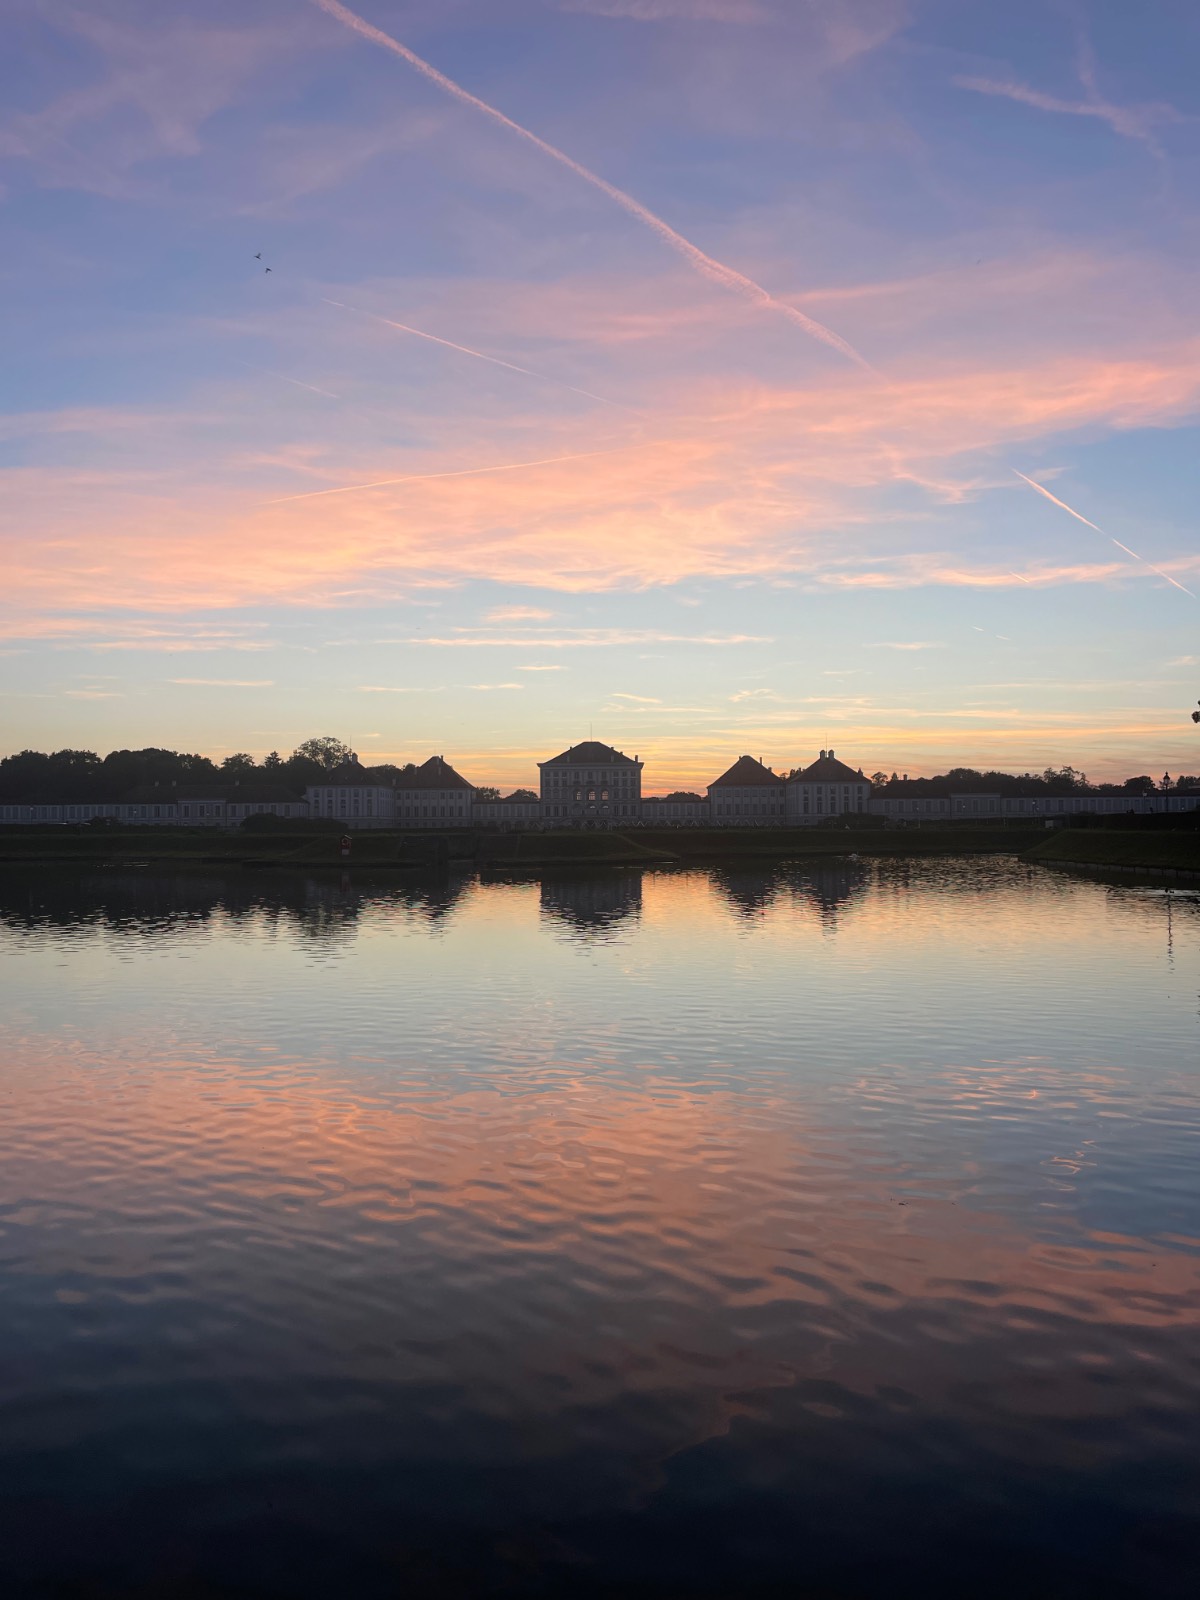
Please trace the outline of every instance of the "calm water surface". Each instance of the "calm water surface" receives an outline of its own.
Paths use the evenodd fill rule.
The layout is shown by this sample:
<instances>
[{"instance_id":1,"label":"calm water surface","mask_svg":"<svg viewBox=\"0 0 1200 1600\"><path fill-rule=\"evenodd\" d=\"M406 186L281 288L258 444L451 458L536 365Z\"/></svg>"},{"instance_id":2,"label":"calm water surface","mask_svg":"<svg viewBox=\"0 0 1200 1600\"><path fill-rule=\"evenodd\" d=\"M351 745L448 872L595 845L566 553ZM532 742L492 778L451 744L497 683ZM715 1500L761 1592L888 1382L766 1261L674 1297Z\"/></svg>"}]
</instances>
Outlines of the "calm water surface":
<instances>
[{"instance_id":1,"label":"calm water surface","mask_svg":"<svg viewBox=\"0 0 1200 1600\"><path fill-rule=\"evenodd\" d=\"M9 873L0 880L0 1591L7 1595L354 1596L441 1594L1193 1595L1200 1570L1200 896L1097 883L992 859L410 884L326 877Z\"/></svg>"}]
</instances>

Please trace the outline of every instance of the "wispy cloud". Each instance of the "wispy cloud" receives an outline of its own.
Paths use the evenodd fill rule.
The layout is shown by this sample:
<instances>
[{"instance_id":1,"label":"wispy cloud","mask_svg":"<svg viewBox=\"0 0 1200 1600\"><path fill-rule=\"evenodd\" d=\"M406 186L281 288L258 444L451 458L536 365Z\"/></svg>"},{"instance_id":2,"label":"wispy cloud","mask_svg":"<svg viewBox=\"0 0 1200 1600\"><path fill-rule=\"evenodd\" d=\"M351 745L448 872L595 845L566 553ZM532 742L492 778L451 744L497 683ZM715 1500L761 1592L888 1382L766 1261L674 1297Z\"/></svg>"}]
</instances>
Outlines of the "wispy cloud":
<instances>
[{"instance_id":1,"label":"wispy cloud","mask_svg":"<svg viewBox=\"0 0 1200 1600\"><path fill-rule=\"evenodd\" d=\"M878 648L909 652L916 652L940 648L944 648L944 642L938 641L879 641L865 645L865 648Z\"/></svg>"},{"instance_id":2,"label":"wispy cloud","mask_svg":"<svg viewBox=\"0 0 1200 1600\"><path fill-rule=\"evenodd\" d=\"M273 687L275 680L238 680L188 677L190 678L172 678L167 680L170 684L185 686L227 688L260 688Z\"/></svg>"},{"instance_id":3,"label":"wispy cloud","mask_svg":"<svg viewBox=\"0 0 1200 1600\"><path fill-rule=\"evenodd\" d=\"M740 634L718 635L685 635L664 633L653 630L626 630L614 628L597 628L551 637L508 636L481 634L468 634L452 637L406 637L377 641L381 643L440 648L509 648L528 649L532 643L539 649L605 648L645 643L699 645L714 647L767 644L774 642L771 637Z\"/></svg>"},{"instance_id":4,"label":"wispy cloud","mask_svg":"<svg viewBox=\"0 0 1200 1600\"><path fill-rule=\"evenodd\" d=\"M485 613L483 620L489 623L521 621L540 621L553 619L553 611L540 607L517 604L497 606Z\"/></svg>"},{"instance_id":5,"label":"wispy cloud","mask_svg":"<svg viewBox=\"0 0 1200 1600\"><path fill-rule=\"evenodd\" d=\"M472 690L479 691L514 690L522 690L527 686L518 682L503 682L499 683L485 683L473 684L465 686Z\"/></svg>"},{"instance_id":6,"label":"wispy cloud","mask_svg":"<svg viewBox=\"0 0 1200 1600\"><path fill-rule=\"evenodd\" d=\"M716 22L732 24L758 24L768 20L770 14L758 0L560 0L560 10L650 23L663 22Z\"/></svg>"},{"instance_id":7,"label":"wispy cloud","mask_svg":"<svg viewBox=\"0 0 1200 1600\"><path fill-rule=\"evenodd\" d=\"M543 383L551 384L581 396L621 410L628 409L617 402L566 382L562 379L521 366L401 322L324 297L325 304L367 316L387 327L444 347L486 363L500 367Z\"/></svg>"},{"instance_id":8,"label":"wispy cloud","mask_svg":"<svg viewBox=\"0 0 1200 1600\"><path fill-rule=\"evenodd\" d=\"M559 672L567 669L561 664L529 664L517 668L517 670L533 673L550 672Z\"/></svg>"},{"instance_id":9,"label":"wispy cloud","mask_svg":"<svg viewBox=\"0 0 1200 1600\"><path fill-rule=\"evenodd\" d=\"M348 485L282 497L268 504L285 504L300 500L310 500L335 495L359 492L409 483L449 478L471 477L520 471L616 453L627 445L607 450L582 452L560 456L435 473L415 474Z\"/></svg>"},{"instance_id":10,"label":"wispy cloud","mask_svg":"<svg viewBox=\"0 0 1200 1600\"><path fill-rule=\"evenodd\" d=\"M637 200L533 132L456 83L395 38L365 21L337 0L312 0L313 4L362 37L399 56L439 89L497 122L600 191L680 255L699 273L761 308L772 311L817 340L834 349L860 367L871 370L868 362L844 338L787 302L779 299L751 278L707 254Z\"/></svg>"},{"instance_id":11,"label":"wispy cloud","mask_svg":"<svg viewBox=\"0 0 1200 1600\"><path fill-rule=\"evenodd\" d=\"M1103 122L1115 133L1143 144L1157 156L1162 156L1161 148L1153 130L1156 124L1182 122L1183 118L1173 107L1163 104L1131 106L1118 106L1094 93L1084 100L1064 99L1029 87L1016 81L973 76L958 76L953 79L956 86L976 93L1008 99L1046 112L1090 118Z\"/></svg>"},{"instance_id":12,"label":"wispy cloud","mask_svg":"<svg viewBox=\"0 0 1200 1600\"><path fill-rule=\"evenodd\" d=\"M610 699L623 700L648 705L661 705L661 700L656 697L643 696L622 692L611 692Z\"/></svg>"}]
</instances>

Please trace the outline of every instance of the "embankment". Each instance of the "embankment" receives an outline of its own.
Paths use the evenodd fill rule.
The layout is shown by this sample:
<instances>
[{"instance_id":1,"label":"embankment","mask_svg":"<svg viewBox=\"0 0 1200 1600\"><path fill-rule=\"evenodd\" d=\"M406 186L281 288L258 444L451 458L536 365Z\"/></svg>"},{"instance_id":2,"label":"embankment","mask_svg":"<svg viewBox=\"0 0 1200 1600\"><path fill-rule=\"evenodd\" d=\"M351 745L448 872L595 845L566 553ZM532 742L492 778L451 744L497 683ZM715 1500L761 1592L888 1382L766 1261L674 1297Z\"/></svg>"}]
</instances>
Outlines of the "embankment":
<instances>
[{"instance_id":1,"label":"embankment","mask_svg":"<svg viewBox=\"0 0 1200 1600\"><path fill-rule=\"evenodd\" d=\"M1155 831L1084 829L1065 828L1053 831L1024 853L1026 859L1049 865L1071 866L1102 871L1144 871L1151 873L1168 871L1200 875L1200 831Z\"/></svg>"}]
</instances>

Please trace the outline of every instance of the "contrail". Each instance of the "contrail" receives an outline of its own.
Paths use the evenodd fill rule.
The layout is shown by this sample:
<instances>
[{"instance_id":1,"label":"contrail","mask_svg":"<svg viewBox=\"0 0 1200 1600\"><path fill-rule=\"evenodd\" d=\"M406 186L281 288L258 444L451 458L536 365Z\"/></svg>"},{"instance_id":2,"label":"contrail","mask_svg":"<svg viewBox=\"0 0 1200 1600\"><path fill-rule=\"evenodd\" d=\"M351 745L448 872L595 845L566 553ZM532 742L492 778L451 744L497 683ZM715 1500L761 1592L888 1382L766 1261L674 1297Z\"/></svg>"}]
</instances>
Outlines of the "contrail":
<instances>
[{"instance_id":1,"label":"contrail","mask_svg":"<svg viewBox=\"0 0 1200 1600\"><path fill-rule=\"evenodd\" d=\"M1163 570L1076 511L1041 485L1013 467L1014 474L1054 504L1111 542L1123 551L1190 597L1197 598L1195 594Z\"/></svg>"},{"instance_id":2,"label":"contrail","mask_svg":"<svg viewBox=\"0 0 1200 1600\"><path fill-rule=\"evenodd\" d=\"M238 363L250 370L266 374L324 397L340 401L342 397L316 386L264 367L243 360Z\"/></svg>"},{"instance_id":3,"label":"contrail","mask_svg":"<svg viewBox=\"0 0 1200 1600\"><path fill-rule=\"evenodd\" d=\"M312 0L313 4L361 36L395 54L450 96L482 113L525 140L601 192L653 232L701 274L759 306L776 312L816 339L833 348L865 370L875 370L843 337L788 303L778 299L757 282L705 253L637 200L516 121L456 83L396 39L367 22L336 0Z\"/></svg>"},{"instance_id":4,"label":"contrail","mask_svg":"<svg viewBox=\"0 0 1200 1600\"><path fill-rule=\"evenodd\" d=\"M602 396L567 383L563 380L532 370L473 349L361 308L350 306L322 296L323 303L369 317L387 326L534 379L566 388L572 392L621 410L630 409Z\"/></svg>"},{"instance_id":5,"label":"contrail","mask_svg":"<svg viewBox=\"0 0 1200 1600\"><path fill-rule=\"evenodd\" d=\"M272 505L325 496L355 492L416 481L426 481L511 471L623 452L630 447L620 446L605 450L584 452L537 460L444 472L411 475L283 497L265 503Z\"/></svg>"}]
</instances>

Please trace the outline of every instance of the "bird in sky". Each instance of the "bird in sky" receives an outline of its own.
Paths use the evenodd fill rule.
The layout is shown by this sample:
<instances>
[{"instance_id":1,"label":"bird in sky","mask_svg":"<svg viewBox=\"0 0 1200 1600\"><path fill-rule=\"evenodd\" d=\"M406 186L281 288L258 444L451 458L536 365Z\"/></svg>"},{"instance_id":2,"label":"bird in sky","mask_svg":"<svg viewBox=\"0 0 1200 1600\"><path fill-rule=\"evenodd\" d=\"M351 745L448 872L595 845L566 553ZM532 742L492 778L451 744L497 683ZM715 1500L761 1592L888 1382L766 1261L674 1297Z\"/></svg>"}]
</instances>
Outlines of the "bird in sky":
<instances>
[{"instance_id":1,"label":"bird in sky","mask_svg":"<svg viewBox=\"0 0 1200 1600\"><path fill-rule=\"evenodd\" d=\"M269 266L264 269L265 273L270 273L272 270Z\"/></svg>"},{"instance_id":2,"label":"bird in sky","mask_svg":"<svg viewBox=\"0 0 1200 1600\"><path fill-rule=\"evenodd\" d=\"M261 252L256 253L254 259L261 260L262 256Z\"/></svg>"}]
</instances>

